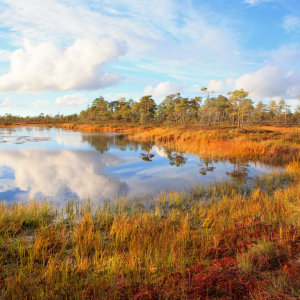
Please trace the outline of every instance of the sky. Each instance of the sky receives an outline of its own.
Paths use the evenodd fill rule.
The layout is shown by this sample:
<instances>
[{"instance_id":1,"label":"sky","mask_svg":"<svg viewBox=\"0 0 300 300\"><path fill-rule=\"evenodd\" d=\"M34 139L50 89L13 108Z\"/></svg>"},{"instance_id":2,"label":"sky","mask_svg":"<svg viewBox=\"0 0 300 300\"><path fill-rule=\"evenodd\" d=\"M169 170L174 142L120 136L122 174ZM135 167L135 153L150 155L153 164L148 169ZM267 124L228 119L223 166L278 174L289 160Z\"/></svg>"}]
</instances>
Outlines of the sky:
<instances>
[{"instance_id":1,"label":"sky","mask_svg":"<svg viewBox=\"0 0 300 300\"><path fill-rule=\"evenodd\" d=\"M110 102L123 97L137 101L144 95L152 95L156 102L160 103L166 95L179 92L186 97L201 96L201 88L206 87L216 95L243 88L247 91L254 102L284 99L293 107L297 105L300 92L300 0L187 0L183 1L167 0L138 1L128 0L0 0L0 116L8 113L21 116L45 114L69 114L78 113L100 95Z\"/></svg>"}]
</instances>

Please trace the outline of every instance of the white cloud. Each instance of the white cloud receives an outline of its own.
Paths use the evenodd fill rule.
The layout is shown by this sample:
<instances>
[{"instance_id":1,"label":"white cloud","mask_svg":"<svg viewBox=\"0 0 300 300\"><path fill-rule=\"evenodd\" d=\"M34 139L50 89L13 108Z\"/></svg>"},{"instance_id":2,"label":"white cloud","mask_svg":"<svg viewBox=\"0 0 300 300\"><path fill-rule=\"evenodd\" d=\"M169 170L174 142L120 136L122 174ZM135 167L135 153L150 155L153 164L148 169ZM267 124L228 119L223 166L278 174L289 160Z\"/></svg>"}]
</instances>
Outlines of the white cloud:
<instances>
[{"instance_id":1,"label":"white cloud","mask_svg":"<svg viewBox=\"0 0 300 300\"><path fill-rule=\"evenodd\" d=\"M11 68L10 72L0 77L0 92L12 92L35 93L43 92L49 90L59 91L76 90L92 90L106 87L116 83L121 79L120 75L113 73L105 73L104 66L109 62L115 60L120 56L126 54L126 44L123 42L118 42L110 38L101 39L90 37L91 38L77 39L73 45L67 48L50 43L42 43L37 46L33 46L29 41L25 41L24 45L24 49L19 49L13 52L11 56Z\"/></svg>"},{"instance_id":2,"label":"white cloud","mask_svg":"<svg viewBox=\"0 0 300 300\"><path fill-rule=\"evenodd\" d=\"M54 104L57 106L79 106L85 104L89 102L89 98L84 96L84 94L81 94L77 93L73 95L66 95L62 97L58 97L55 101Z\"/></svg>"},{"instance_id":3,"label":"white cloud","mask_svg":"<svg viewBox=\"0 0 300 300\"><path fill-rule=\"evenodd\" d=\"M253 5L259 4L263 2L270 2L274 0L246 0L243 2Z\"/></svg>"},{"instance_id":4,"label":"white cloud","mask_svg":"<svg viewBox=\"0 0 300 300\"><path fill-rule=\"evenodd\" d=\"M236 31L230 27L227 17L195 5L190 1L185 5L173 0L154 0L150 2L146 0L137 1L129 0L112 1L108 0L75 1L49 0L40 1L36 0L27 0L24 6L24 0L2 0L4 4L0 16L0 27L10 29L9 33L2 33L15 43L20 45L20 41L25 37L35 42L46 41L57 43L70 43L76 38L84 38L88 36L108 36L118 40L126 40L129 50L126 57L130 62L140 63L140 69L147 69L146 61L155 67L159 67L162 72L171 75L185 75L189 71L181 66L189 66L197 73L200 67L209 64L206 69L210 69L211 63L217 61L238 63L240 57L236 37Z\"/></svg>"},{"instance_id":5,"label":"white cloud","mask_svg":"<svg viewBox=\"0 0 300 300\"><path fill-rule=\"evenodd\" d=\"M45 106L49 105L50 102L46 100L37 100L35 101L30 103L29 105L33 107L35 109L37 109L41 107L41 106Z\"/></svg>"},{"instance_id":6,"label":"white cloud","mask_svg":"<svg viewBox=\"0 0 300 300\"><path fill-rule=\"evenodd\" d=\"M121 98L125 98L127 100L132 99L136 101L138 101L142 96L142 92L141 92L133 91L135 92L126 93L128 92L121 93L111 94L113 93L104 94L103 96L106 100L111 101L115 101Z\"/></svg>"},{"instance_id":7,"label":"white cloud","mask_svg":"<svg viewBox=\"0 0 300 300\"><path fill-rule=\"evenodd\" d=\"M125 98L128 97L129 94L125 92L126 93L118 93L114 96L114 100L117 100L121 98Z\"/></svg>"},{"instance_id":8,"label":"white cloud","mask_svg":"<svg viewBox=\"0 0 300 300\"><path fill-rule=\"evenodd\" d=\"M3 107L8 108L15 105L9 98L5 98L4 100L0 101L0 107Z\"/></svg>"},{"instance_id":9,"label":"white cloud","mask_svg":"<svg viewBox=\"0 0 300 300\"><path fill-rule=\"evenodd\" d=\"M160 98L170 94L174 94L182 91L186 85L186 83L181 84L179 83L171 83L168 81L164 82L159 83L154 89L151 85L146 86L144 89L144 95L151 95L155 98Z\"/></svg>"},{"instance_id":10,"label":"white cloud","mask_svg":"<svg viewBox=\"0 0 300 300\"><path fill-rule=\"evenodd\" d=\"M201 87L200 86L196 84L197 85L193 85L187 89L188 91L195 92L199 92L200 94Z\"/></svg>"},{"instance_id":11,"label":"white cloud","mask_svg":"<svg viewBox=\"0 0 300 300\"><path fill-rule=\"evenodd\" d=\"M11 57L11 52L8 50L6 50L0 49L0 62L3 62L10 61Z\"/></svg>"},{"instance_id":12,"label":"white cloud","mask_svg":"<svg viewBox=\"0 0 300 300\"><path fill-rule=\"evenodd\" d=\"M207 88L209 91L213 91L218 92L223 91L227 88L231 86L234 82L235 78L233 77L229 78L228 77L225 81L219 80L220 81L214 80L210 80L208 85Z\"/></svg>"},{"instance_id":13,"label":"white cloud","mask_svg":"<svg viewBox=\"0 0 300 300\"><path fill-rule=\"evenodd\" d=\"M296 16L290 15L286 15L283 20L282 27L288 32L295 31L299 31L300 29L300 18Z\"/></svg>"},{"instance_id":14,"label":"white cloud","mask_svg":"<svg viewBox=\"0 0 300 300\"><path fill-rule=\"evenodd\" d=\"M243 88L250 93L250 97L259 98L281 97L288 99L293 99L300 94L300 72L293 72L286 67L274 65L270 64L254 72L245 74L239 78L235 82L235 89L239 89Z\"/></svg>"}]
</instances>

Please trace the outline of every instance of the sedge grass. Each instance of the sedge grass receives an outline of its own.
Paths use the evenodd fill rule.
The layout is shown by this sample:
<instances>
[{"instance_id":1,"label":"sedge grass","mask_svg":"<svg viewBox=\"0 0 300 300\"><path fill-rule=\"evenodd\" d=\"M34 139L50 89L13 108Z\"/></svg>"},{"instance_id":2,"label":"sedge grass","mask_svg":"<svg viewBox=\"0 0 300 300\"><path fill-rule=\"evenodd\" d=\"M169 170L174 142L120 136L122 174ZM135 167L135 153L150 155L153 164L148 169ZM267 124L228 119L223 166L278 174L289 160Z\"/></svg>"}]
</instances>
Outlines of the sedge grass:
<instances>
[{"instance_id":1,"label":"sedge grass","mask_svg":"<svg viewBox=\"0 0 300 300\"><path fill-rule=\"evenodd\" d=\"M209 298L252 299L254 294L264 300L279 295L286 297L297 297L299 293L300 276L297 272L300 246L300 164L295 161L286 166L286 171L255 178L247 190L243 183L219 182L206 186L196 186L184 192L178 191L161 192L150 198L123 199L113 202L108 201L97 208L89 202L82 204L71 202L62 209L55 208L51 203L34 201L11 205L1 203L0 218L0 294L3 299L204 299ZM276 295L275 286L280 284L280 290Z\"/></svg>"},{"instance_id":2,"label":"sedge grass","mask_svg":"<svg viewBox=\"0 0 300 300\"><path fill-rule=\"evenodd\" d=\"M257 129L257 128L242 131L233 129L231 130L224 129L198 130L190 130L174 128L154 128L147 130L140 130L129 136L130 139L141 141L153 141L157 144L167 148L181 152L187 152L199 155L201 158L219 160L228 160L231 162L240 161L258 161L275 165L280 165L288 163L294 160L298 161L300 157L299 147L300 137L298 132L295 134L292 130L287 132L274 131Z\"/></svg>"}]
</instances>

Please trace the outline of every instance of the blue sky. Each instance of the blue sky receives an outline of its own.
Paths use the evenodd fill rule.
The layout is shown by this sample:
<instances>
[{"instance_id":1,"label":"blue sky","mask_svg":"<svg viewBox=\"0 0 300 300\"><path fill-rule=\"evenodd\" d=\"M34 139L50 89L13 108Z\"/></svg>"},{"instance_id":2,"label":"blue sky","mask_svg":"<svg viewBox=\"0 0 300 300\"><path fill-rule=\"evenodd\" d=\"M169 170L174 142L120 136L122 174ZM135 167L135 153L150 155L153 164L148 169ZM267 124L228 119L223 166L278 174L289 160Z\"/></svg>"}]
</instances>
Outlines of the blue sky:
<instances>
[{"instance_id":1,"label":"blue sky","mask_svg":"<svg viewBox=\"0 0 300 300\"><path fill-rule=\"evenodd\" d=\"M178 92L187 97L201 95L200 88L205 86L219 94L242 88L249 92L253 100L267 102L272 99L278 100L282 98L294 107L298 102L300 91L300 2L295 0L219 0L193 1L155 0L149 1L117 0L75 0L71 1L63 0L0 0L0 114L10 113L20 115L36 115L40 113L61 114L78 113L96 98L101 95L110 101L123 97L138 100L141 96L151 94L158 104L168 94Z\"/></svg>"}]
</instances>

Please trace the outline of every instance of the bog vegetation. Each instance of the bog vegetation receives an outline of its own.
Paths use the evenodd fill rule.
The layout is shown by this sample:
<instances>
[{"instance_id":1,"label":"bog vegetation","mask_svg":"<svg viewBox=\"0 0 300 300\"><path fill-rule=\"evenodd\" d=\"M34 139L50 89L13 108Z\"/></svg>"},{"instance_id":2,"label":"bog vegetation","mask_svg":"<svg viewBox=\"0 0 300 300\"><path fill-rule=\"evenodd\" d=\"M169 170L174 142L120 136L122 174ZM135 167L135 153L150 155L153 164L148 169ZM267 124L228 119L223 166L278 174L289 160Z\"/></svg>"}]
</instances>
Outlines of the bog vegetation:
<instances>
[{"instance_id":1,"label":"bog vegetation","mask_svg":"<svg viewBox=\"0 0 300 300\"><path fill-rule=\"evenodd\" d=\"M118 199L97 207L88 202L81 205L71 202L65 207L59 209L47 202L34 201L9 205L2 203L0 209L0 294L3 299L299 299L300 295L300 209L299 162L291 162L283 172L255 178L249 183L227 181L206 186L197 185L186 192L174 191L160 193L150 198Z\"/></svg>"},{"instance_id":2,"label":"bog vegetation","mask_svg":"<svg viewBox=\"0 0 300 300\"><path fill-rule=\"evenodd\" d=\"M255 105L252 100L248 98L248 93L242 89L229 93L227 97L220 95L216 97L211 97L212 92L202 87L203 96L195 97L190 99L181 97L180 93L168 95L158 106L150 95L144 96L137 102L130 99L120 98L119 100L108 102L102 97L96 98L92 104L78 114L68 115L66 116L58 114L54 116L41 114L34 117L27 117L13 116L9 114L0 117L0 123L6 125L18 123L63 123L74 122L79 123L118 124L126 124L131 123L146 126L150 124L157 125L176 126L197 125L210 127L214 125L231 124L242 129L245 124L265 123L272 124L299 123L300 119L300 104L292 114L288 104L282 99L278 102L271 100L267 105L260 101Z\"/></svg>"},{"instance_id":3,"label":"bog vegetation","mask_svg":"<svg viewBox=\"0 0 300 300\"><path fill-rule=\"evenodd\" d=\"M300 299L300 191L299 134L300 106L292 113L284 101L271 101L267 106L260 101L255 107L244 90L235 91L227 96L212 97L204 87L205 101L200 97L186 99L177 94L168 96L158 107L150 96L144 96L138 102L122 99L109 103L102 97L95 99L92 105L78 115L64 116L60 115L25 118L8 115L1 117L2 124L23 123L67 123L63 127L91 130L133 130L128 139L143 141L150 145L154 142L163 145L175 163L181 164L172 154L172 149L176 149L176 153L192 152L207 160L207 171L212 160L229 160L237 166L232 176L235 180L219 182L205 186L197 185L185 191L166 191L147 197L112 199L98 206L89 201L81 204L70 201L66 207L56 207L49 202L35 201L12 204L0 203L0 299L217 299ZM283 171L252 178L244 178L242 165L250 161L259 161L283 167ZM97 145L100 152L103 145ZM145 156L151 159L150 152Z\"/></svg>"}]
</instances>

